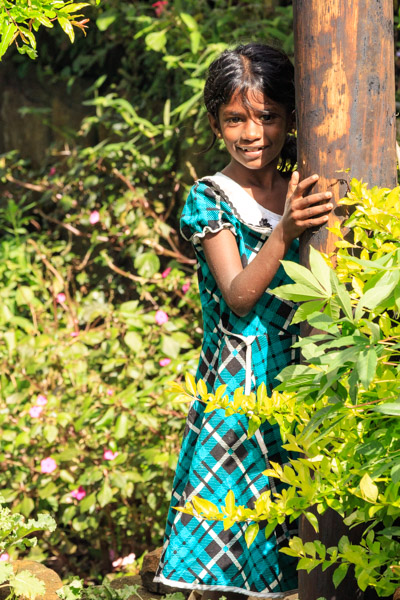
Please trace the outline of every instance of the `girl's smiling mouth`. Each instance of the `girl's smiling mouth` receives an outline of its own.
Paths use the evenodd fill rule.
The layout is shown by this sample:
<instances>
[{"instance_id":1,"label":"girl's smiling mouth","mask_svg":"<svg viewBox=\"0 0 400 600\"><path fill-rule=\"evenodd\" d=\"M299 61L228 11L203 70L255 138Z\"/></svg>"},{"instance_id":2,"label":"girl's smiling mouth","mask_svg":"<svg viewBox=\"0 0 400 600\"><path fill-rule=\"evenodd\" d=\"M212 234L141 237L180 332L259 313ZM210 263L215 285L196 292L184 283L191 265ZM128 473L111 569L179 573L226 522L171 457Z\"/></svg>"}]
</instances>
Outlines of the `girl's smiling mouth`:
<instances>
[{"instance_id":1,"label":"girl's smiling mouth","mask_svg":"<svg viewBox=\"0 0 400 600\"><path fill-rule=\"evenodd\" d=\"M269 147L267 146L269 145L266 145L262 146L252 146L254 147L246 146L237 146L237 149L248 153L254 153L259 152Z\"/></svg>"}]
</instances>

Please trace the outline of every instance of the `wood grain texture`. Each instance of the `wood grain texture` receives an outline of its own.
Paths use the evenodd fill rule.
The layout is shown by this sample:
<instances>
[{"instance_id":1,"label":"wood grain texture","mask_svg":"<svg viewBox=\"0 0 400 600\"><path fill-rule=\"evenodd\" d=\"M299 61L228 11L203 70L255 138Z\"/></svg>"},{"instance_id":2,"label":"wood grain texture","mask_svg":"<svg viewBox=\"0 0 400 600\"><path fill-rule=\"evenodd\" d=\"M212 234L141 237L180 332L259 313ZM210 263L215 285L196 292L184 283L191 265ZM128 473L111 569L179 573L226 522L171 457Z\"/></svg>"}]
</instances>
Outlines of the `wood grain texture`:
<instances>
[{"instance_id":1,"label":"wood grain texture","mask_svg":"<svg viewBox=\"0 0 400 600\"><path fill-rule=\"evenodd\" d=\"M300 173L304 176L317 172L321 177L316 191L330 188L336 201L346 194L346 185L339 180L355 177L373 186L392 187L396 185L394 48L393 31L393 0L294 0L297 117ZM334 240L324 227L315 232L308 232L302 240L301 253L303 262L307 262L309 244L327 251L334 250ZM337 207L328 225L344 218L343 209Z\"/></svg>"},{"instance_id":2,"label":"wood grain texture","mask_svg":"<svg viewBox=\"0 0 400 600\"><path fill-rule=\"evenodd\" d=\"M395 138L395 98L393 20L393 0L294 0L294 18L298 146L298 165L302 178L317 172L321 176L315 191L332 190L334 204L347 193L347 184L353 177L363 180L371 186L393 187L397 184ZM354 577L348 576L336 591L332 584L332 569L325 572L315 568L308 576L305 571L299 571L299 600L316 600L322 596L329 600L363 600L364 594L359 590ZM324 226L314 231L307 231L300 240L300 258L302 264L308 265L309 245L328 253L333 251L335 238ZM337 514L332 511L320 517L320 538L327 546L336 545L342 534L350 535ZM305 542L318 537L304 518L301 522L301 536ZM345 218L344 210L336 205L327 226ZM365 600L375 598L373 590L365 595Z\"/></svg>"}]
</instances>

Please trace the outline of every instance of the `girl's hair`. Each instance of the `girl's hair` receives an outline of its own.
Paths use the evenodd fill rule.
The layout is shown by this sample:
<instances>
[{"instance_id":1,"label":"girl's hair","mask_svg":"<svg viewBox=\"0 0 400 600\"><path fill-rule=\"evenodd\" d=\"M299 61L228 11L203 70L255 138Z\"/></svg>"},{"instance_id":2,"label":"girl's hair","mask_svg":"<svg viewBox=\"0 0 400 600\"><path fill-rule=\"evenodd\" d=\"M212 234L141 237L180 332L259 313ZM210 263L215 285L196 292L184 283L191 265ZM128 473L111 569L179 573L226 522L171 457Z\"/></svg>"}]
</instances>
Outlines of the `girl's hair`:
<instances>
[{"instance_id":1,"label":"girl's hair","mask_svg":"<svg viewBox=\"0 0 400 600\"><path fill-rule=\"evenodd\" d=\"M229 103L234 93L239 92L246 103L248 103L247 94L251 91L259 91L272 100L284 106L288 116L292 115L295 109L294 67L285 53L269 45L257 43L242 44L233 49L224 51L217 59L212 62L209 68L204 90L204 100L207 111L219 122L219 110L221 105ZM297 157L295 136L288 134L287 138L281 153L280 171L289 173L294 169ZM215 134L210 148L214 145L216 138Z\"/></svg>"}]
</instances>

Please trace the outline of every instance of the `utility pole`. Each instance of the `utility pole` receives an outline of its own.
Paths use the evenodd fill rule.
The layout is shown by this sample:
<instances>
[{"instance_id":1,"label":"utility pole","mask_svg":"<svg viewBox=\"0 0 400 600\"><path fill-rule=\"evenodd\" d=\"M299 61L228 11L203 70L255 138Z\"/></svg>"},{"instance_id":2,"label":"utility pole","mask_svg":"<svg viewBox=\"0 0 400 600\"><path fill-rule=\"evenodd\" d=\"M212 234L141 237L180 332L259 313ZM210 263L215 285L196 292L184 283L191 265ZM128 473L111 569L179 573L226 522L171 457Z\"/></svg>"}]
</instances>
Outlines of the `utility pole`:
<instances>
[{"instance_id":1,"label":"utility pole","mask_svg":"<svg viewBox=\"0 0 400 600\"><path fill-rule=\"evenodd\" d=\"M393 0L293 0L294 14L298 148L298 166L302 177L317 173L321 176L315 191L332 190L334 204L347 193L347 181L354 177L362 180L371 186L394 187L396 183L395 123L396 119L394 71ZM363 595L358 589L354 578L347 578L336 591L332 582L332 572L314 569L308 576L304 570L299 572L299 600L316 600L321 597L331 600L361 600ZM320 534L316 534L305 519L301 524L301 534L304 541L320 538L327 546L336 545L339 538L348 532L334 511L320 517ZM306 232L300 241L300 261L307 266L310 245L326 253L334 251L334 236L324 227L316 231ZM336 207L329 218L328 227L344 216L341 207ZM365 596L369 600L375 596Z\"/></svg>"}]
</instances>

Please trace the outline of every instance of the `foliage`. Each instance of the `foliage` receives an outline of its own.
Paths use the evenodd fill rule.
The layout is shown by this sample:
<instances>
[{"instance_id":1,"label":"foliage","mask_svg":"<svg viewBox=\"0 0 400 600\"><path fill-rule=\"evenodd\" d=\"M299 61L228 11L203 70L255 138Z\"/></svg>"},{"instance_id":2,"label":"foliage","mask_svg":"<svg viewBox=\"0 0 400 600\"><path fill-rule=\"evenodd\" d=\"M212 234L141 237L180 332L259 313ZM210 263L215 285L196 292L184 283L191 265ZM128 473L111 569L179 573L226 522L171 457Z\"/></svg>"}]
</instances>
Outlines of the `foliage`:
<instances>
[{"instance_id":1,"label":"foliage","mask_svg":"<svg viewBox=\"0 0 400 600\"><path fill-rule=\"evenodd\" d=\"M304 319L319 332L299 340L306 364L289 366L279 376L281 383L269 399L263 387L246 398L238 389L232 401L225 399L223 385L213 395L207 394L199 381L196 388L208 405L207 410L223 407L228 415L238 411L249 416L249 434L264 420L279 423L285 448L296 454L285 467L273 463L264 475L277 478L289 486L280 494L263 493L253 509L237 506L231 491L227 496L225 506L220 508L197 497L185 509L188 513L223 520L228 528L233 521L248 522L246 537L250 546L258 530L258 521L268 520L267 535L287 516L294 519L303 514L318 531L318 520L309 508L314 505L320 515L330 507L340 514L350 528L362 525L359 542L352 542L344 535L335 547L326 548L320 541L303 543L297 536L283 552L300 558L299 568L309 571L321 564L324 570L334 564L333 582L338 586L352 565L361 591L372 585L380 596L390 596L400 584L400 515L399 492L400 483L399 372L400 337L398 281L400 276L400 189L367 189L366 185L353 180L350 193L341 202L354 210L341 231L337 225L333 231L339 236L336 266L326 257L314 250L310 252L310 269L284 261L284 267L295 283L274 290L279 297L295 299L302 303L294 318L298 322ZM196 390L192 381L186 388L174 386L181 395L194 395ZM352 231L352 243L343 237L347 227Z\"/></svg>"},{"instance_id":2,"label":"foliage","mask_svg":"<svg viewBox=\"0 0 400 600\"><path fill-rule=\"evenodd\" d=\"M19 597L23 597L29 600L35 600L36 597L43 595L45 590L43 582L39 581L33 574L26 570L14 572L12 564L8 561L9 557L8 553L3 552L7 548L10 552L12 548L17 548L21 550L35 546L38 538L32 537L32 533L39 531L54 531L56 526L54 519L50 516L46 514L39 514L37 519L31 519L27 520L20 514L11 512L9 508L4 507L0 504L0 551L2 558L2 562L0 562L0 588L5 587L10 588L10 598ZM0 503L3 503L4 499L0 496Z\"/></svg>"},{"instance_id":3,"label":"foliage","mask_svg":"<svg viewBox=\"0 0 400 600\"><path fill-rule=\"evenodd\" d=\"M201 334L196 286L192 274L192 260L179 252L175 229L167 223L168 213L160 197L150 203L143 188L136 188L123 171L124 164L99 162L98 157L82 151L63 159L35 184L35 201L30 188L15 184L29 178L21 161L2 158L2 177L15 188L0 212L2 238L0 246L1 266L0 349L2 410L0 414L1 486L6 502L27 517L35 510L53 513L60 527L41 542L42 553L31 556L44 559L48 552L71 557L63 568L92 577L91 566L97 570L100 558L106 573L115 558L133 551L137 556L161 541L185 410L162 390L170 377L179 377L184 365L195 367Z\"/></svg>"},{"instance_id":4,"label":"foliage","mask_svg":"<svg viewBox=\"0 0 400 600\"><path fill-rule=\"evenodd\" d=\"M193 270L194 260L178 236L178 214L188 186L198 174L220 166L225 158L217 147L206 158L196 153L209 143L207 117L200 111L200 92L206 68L215 55L234 41L269 35L291 48L291 8L278 7L276 15L268 15L263 3L217 1L211 11L208 2L171 2L159 13L148 3L104 0L83 47L79 38L72 47L59 46L52 31L40 36L41 53L36 63L39 80L72 85L78 77L88 77L88 115L76 137L66 132L61 149L51 148L36 171L12 153L0 158L0 175L5 200L0 210L0 349L2 410L0 414L1 486L9 507L28 516L37 509L54 515L60 527L53 533L43 536L40 552L35 548L30 557L42 560L52 553L63 574L74 572L88 580L111 571L118 558L134 552L139 560L130 568L137 569L142 553L161 542L186 406L165 389L168 380L181 378L183 370L195 369L202 332L199 303ZM23 77L27 63L17 53L12 57Z\"/></svg>"},{"instance_id":5,"label":"foliage","mask_svg":"<svg viewBox=\"0 0 400 600\"><path fill-rule=\"evenodd\" d=\"M85 34L85 29L88 19L79 20L83 15L78 13L90 3L74 3L69 0L53 0L49 2L45 0L36 0L32 2L28 0L17 0L17 2L9 0L0 0L0 60L11 45L15 44L20 54L26 54L32 59L37 57L37 43L35 34L41 26L48 28L54 28L54 22L57 22L73 44L75 37L74 27L80 28ZM97 5L101 0L96 0Z\"/></svg>"},{"instance_id":6,"label":"foliage","mask_svg":"<svg viewBox=\"0 0 400 600\"><path fill-rule=\"evenodd\" d=\"M63 600L128 600L136 596L139 600L143 600L140 594L138 585L124 585L119 588L113 588L110 584L106 582L99 586L84 588L81 580L75 580L67 585L64 585L62 589L57 591L57 595ZM180 591L175 593L167 594L160 599L162 600L184 600L184 596Z\"/></svg>"}]
</instances>

